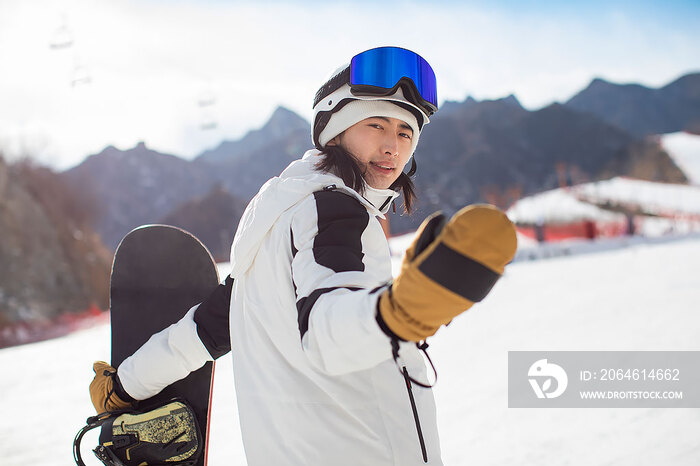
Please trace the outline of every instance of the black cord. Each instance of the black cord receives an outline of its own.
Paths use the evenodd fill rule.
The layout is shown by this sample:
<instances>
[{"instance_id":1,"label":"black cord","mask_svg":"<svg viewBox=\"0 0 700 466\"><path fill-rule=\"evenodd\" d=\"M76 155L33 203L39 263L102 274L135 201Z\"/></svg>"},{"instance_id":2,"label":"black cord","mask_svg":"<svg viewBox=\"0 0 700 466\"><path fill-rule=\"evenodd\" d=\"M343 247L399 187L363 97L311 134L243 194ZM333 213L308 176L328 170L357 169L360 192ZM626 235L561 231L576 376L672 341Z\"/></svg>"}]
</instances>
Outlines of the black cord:
<instances>
[{"instance_id":1,"label":"black cord","mask_svg":"<svg viewBox=\"0 0 700 466\"><path fill-rule=\"evenodd\" d=\"M115 380L116 372L112 372L108 370L104 370L103 375L111 378L113 383L110 389L104 402L104 406L103 406L106 411L109 411L107 405L111 397L115 392Z\"/></svg>"},{"instance_id":2,"label":"black cord","mask_svg":"<svg viewBox=\"0 0 700 466\"><path fill-rule=\"evenodd\" d=\"M433 388L437 382L437 371L427 351L428 343L424 341L421 343L416 343L416 347L420 350L423 351L429 362L433 370L435 378L434 382L431 384L426 384L419 381L410 376L408 373L403 371L398 362L399 352L399 340L393 337L391 341L393 359L399 372L403 377L407 376L410 381L415 384L424 388Z\"/></svg>"}]
</instances>

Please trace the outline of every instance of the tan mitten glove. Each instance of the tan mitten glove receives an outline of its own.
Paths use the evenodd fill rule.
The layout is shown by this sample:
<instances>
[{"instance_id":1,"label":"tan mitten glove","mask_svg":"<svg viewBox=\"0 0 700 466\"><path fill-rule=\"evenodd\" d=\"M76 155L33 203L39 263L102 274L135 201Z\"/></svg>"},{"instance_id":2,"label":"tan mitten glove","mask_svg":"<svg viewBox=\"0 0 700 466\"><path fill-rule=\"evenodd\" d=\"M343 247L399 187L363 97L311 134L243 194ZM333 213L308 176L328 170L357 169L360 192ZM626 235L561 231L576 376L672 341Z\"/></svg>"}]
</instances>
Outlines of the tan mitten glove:
<instances>
[{"instance_id":1,"label":"tan mitten glove","mask_svg":"<svg viewBox=\"0 0 700 466\"><path fill-rule=\"evenodd\" d=\"M421 341L435 333L440 327L484 298L504 272L504 267L513 259L517 245L515 227L503 212L491 205L472 205L461 209L446 224L443 214L434 214L423 222L412 245L407 249L400 273L391 286L380 296L378 320L385 325L399 338L409 341Z\"/></svg>"},{"instance_id":2,"label":"tan mitten glove","mask_svg":"<svg viewBox=\"0 0 700 466\"><path fill-rule=\"evenodd\" d=\"M93 366L95 376L89 387L90 394L93 405L98 413L123 409L131 407L133 399L124 390L119 383L116 371L112 366L102 361L96 361Z\"/></svg>"}]
</instances>

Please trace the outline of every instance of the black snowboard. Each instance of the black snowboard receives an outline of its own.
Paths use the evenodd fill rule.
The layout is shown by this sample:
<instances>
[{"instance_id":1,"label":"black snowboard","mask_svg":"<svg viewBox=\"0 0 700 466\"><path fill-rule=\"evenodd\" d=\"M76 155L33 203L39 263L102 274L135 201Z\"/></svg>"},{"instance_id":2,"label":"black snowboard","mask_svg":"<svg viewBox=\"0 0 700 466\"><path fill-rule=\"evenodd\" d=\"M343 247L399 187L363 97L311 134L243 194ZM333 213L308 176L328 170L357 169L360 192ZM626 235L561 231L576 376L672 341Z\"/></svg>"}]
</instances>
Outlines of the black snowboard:
<instances>
[{"instance_id":1,"label":"black snowboard","mask_svg":"<svg viewBox=\"0 0 700 466\"><path fill-rule=\"evenodd\" d=\"M112 268L110 299L112 342L112 366L117 367L153 335L181 319L191 307L203 301L217 286L219 282L216 265L207 249L196 237L181 229L165 225L146 225L133 230L123 238L116 251ZM175 397L185 398L193 406L205 443L205 450L197 465L206 465L209 419L214 366L212 361L186 378L173 384L151 399L147 403L170 400Z\"/></svg>"}]
</instances>

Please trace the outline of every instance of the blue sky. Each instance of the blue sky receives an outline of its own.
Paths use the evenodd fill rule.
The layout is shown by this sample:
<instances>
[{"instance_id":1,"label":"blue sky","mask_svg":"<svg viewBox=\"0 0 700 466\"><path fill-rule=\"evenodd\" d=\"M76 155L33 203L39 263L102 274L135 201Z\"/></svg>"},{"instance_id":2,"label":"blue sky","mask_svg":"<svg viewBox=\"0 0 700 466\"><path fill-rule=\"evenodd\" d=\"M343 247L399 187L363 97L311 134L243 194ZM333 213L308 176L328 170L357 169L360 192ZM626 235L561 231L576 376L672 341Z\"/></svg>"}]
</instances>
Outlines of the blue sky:
<instances>
[{"instance_id":1,"label":"blue sky","mask_svg":"<svg viewBox=\"0 0 700 466\"><path fill-rule=\"evenodd\" d=\"M284 105L310 120L312 95L328 74L359 51L380 45L398 45L418 51L433 65L437 74L440 100L486 99L498 98L513 93L528 109L536 109L555 101L565 101L597 77L620 83L636 82L657 88L690 71L700 71L700 2L602 1L398 2L280 2L131 0L127 1L91 0L0 1L0 103L0 149L10 160L25 152L57 168L67 168L109 144L125 149L143 140L154 149L190 158L226 139L237 138L264 123L277 105ZM70 47L54 50L48 45L63 27L74 38ZM203 99L214 103L203 107L197 103ZM201 128L215 122L214 130Z\"/></svg>"}]
</instances>

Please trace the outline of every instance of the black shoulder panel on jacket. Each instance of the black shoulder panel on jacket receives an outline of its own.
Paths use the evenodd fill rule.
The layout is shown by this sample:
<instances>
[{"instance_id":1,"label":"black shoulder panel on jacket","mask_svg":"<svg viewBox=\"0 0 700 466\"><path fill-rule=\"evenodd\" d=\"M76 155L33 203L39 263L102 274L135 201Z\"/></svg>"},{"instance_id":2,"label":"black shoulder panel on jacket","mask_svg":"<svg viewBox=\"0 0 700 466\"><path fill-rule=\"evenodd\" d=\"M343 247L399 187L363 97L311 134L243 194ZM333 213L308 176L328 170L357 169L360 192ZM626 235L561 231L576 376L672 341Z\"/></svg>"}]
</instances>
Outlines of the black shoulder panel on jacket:
<instances>
[{"instance_id":1,"label":"black shoulder panel on jacket","mask_svg":"<svg viewBox=\"0 0 700 466\"><path fill-rule=\"evenodd\" d=\"M318 222L318 234L314 239L313 252L316 262L337 272L352 271L364 271L361 237L369 222L369 214L366 209L357 199L338 191L320 191L314 193L317 208Z\"/></svg>"},{"instance_id":2,"label":"black shoulder panel on jacket","mask_svg":"<svg viewBox=\"0 0 700 466\"><path fill-rule=\"evenodd\" d=\"M231 350L229 321L232 286L234 281L229 275L223 284L219 284L215 290L202 302L195 312L194 316L194 320L197 325L197 332L200 339L212 357L217 359L227 353Z\"/></svg>"}]
</instances>

